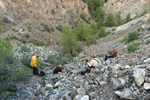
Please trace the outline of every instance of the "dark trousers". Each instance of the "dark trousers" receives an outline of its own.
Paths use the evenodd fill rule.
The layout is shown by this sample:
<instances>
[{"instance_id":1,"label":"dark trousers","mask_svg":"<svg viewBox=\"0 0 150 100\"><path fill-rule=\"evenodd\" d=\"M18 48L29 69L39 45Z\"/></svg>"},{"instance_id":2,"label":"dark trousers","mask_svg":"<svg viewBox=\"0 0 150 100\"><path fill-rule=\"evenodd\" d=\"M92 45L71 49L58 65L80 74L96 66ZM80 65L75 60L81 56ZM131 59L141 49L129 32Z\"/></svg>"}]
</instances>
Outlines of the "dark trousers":
<instances>
[{"instance_id":1,"label":"dark trousers","mask_svg":"<svg viewBox=\"0 0 150 100\"><path fill-rule=\"evenodd\" d=\"M39 75L38 70L38 68L34 67L33 67L33 75Z\"/></svg>"},{"instance_id":2,"label":"dark trousers","mask_svg":"<svg viewBox=\"0 0 150 100\"><path fill-rule=\"evenodd\" d=\"M112 58L106 55L105 56L105 62L108 58Z\"/></svg>"},{"instance_id":3,"label":"dark trousers","mask_svg":"<svg viewBox=\"0 0 150 100\"><path fill-rule=\"evenodd\" d=\"M90 73L90 70L88 69L84 70L86 71L81 71L81 75L85 75L86 73Z\"/></svg>"}]
</instances>

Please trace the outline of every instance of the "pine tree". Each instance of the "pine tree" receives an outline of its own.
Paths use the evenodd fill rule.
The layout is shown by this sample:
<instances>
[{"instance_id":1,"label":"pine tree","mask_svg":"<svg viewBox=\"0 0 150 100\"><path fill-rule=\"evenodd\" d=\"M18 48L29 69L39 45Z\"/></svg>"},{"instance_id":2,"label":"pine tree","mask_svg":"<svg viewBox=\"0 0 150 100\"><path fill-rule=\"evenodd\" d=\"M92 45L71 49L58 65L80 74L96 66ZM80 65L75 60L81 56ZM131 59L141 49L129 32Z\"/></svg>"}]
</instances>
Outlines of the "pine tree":
<instances>
[{"instance_id":1,"label":"pine tree","mask_svg":"<svg viewBox=\"0 0 150 100\"><path fill-rule=\"evenodd\" d=\"M107 35L106 31L104 26L101 26L98 34L99 37L103 37Z\"/></svg>"},{"instance_id":2,"label":"pine tree","mask_svg":"<svg viewBox=\"0 0 150 100\"><path fill-rule=\"evenodd\" d=\"M122 20L121 19L121 11L119 11L116 15L116 25L121 25Z\"/></svg>"},{"instance_id":3,"label":"pine tree","mask_svg":"<svg viewBox=\"0 0 150 100\"><path fill-rule=\"evenodd\" d=\"M84 25L82 23L78 23L76 27L75 28L74 32L77 37L78 40L82 40L85 41L86 33L85 32Z\"/></svg>"},{"instance_id":4,"label":"pine tree","mask_svg":"<svg viewBox=\"0 0 150 100\"><path fill-rule=\"evenodd\" d=\"M93 34L96 34L98 29L97 28L97 27L94 23L90 25L90 27L93 31Z\"/></svg>"},{"instance_id":5,"label":"pine tree","mask_svg":"<svg viewBox=\"0 0 150 100\"><path fill-rule=\"evenodd\" d=\"M72 54L76 51L78 47L78 43L75 36L73 34L72 29L68 26L66 24L62 30L61 34L62 38L61 37L61 42L64 52L69 54L74 55Z\"/></svg>"},{"instance_id":6,"label":"pine tree","mask_svg":"<svg viewBox=\"0 0 150 100\"><path fill-rule=\"evenodd\" d=\"M105 25L108 26L113 26L115 24L114 17L112 13L109 13L106 20Z\"/></svg>"},{"instance_id":7,"label":"pine tree","mask_svg":"<svg viewBox=\"0 0 150 100\"><path fill-rule=\"evenodd\" d=\"M126 21L127 22L131 21L130 12L126 17L125 19Z\"/></svg>"}]
</instances>

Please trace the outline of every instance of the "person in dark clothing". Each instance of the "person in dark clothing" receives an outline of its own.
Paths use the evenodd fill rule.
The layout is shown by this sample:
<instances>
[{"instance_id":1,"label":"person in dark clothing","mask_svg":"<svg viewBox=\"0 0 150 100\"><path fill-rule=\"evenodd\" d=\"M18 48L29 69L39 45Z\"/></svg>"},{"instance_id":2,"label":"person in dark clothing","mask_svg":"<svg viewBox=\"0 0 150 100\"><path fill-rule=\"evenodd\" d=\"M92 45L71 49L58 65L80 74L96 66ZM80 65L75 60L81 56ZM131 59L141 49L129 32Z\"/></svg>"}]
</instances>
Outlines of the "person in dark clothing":
<instances>
[{"instance_id":1,"label":"person in dark clothing","mask_svg":"<svg viewBox=\"0 0 150 100\"><path fill-rule=\"evenodd\" d=\"M109 58L113 58L117 56L117 53L116 46L112 46L113 50L112 52L106 55L105 56L105 61Z\"/></svg>"},{"instance_id":2,"label":"person in dark clothing","mask_svg":"<svg viewBox=\"0 0 150 100\"><path fill-rule=\"evenodd\" d=\"M65 70L64 66L60 65L53 70L53 74L57 74L59 72L65 72Z\"/></svg>"}]
</instances>

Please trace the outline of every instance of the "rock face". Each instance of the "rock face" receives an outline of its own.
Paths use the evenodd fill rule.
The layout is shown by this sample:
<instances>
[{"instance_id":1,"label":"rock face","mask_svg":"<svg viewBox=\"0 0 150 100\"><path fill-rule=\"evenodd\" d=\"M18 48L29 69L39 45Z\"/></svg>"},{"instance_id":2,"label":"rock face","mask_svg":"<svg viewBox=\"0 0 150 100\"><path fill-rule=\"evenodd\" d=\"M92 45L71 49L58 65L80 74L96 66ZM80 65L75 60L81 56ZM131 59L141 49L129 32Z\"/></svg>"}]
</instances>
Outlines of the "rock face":
<instances>
[{"instance_id":1,"label":"rock face","mask_svg":"<svg viewBox=\"0 0 150 100\"><path fill-rule=\"evenodd\" d=\"M136 16L136 14L140 14L143 13L147 8L148 10L148 6L150 6L149 3L150 5L150 1L148 0L108 0L107 3L104 4L104 7L107 13L113 13L115 14L119 11L121 11L121 15L124 19L126 16L126 15L130 13L132 18Z\"/></svg>"}]
</instances>

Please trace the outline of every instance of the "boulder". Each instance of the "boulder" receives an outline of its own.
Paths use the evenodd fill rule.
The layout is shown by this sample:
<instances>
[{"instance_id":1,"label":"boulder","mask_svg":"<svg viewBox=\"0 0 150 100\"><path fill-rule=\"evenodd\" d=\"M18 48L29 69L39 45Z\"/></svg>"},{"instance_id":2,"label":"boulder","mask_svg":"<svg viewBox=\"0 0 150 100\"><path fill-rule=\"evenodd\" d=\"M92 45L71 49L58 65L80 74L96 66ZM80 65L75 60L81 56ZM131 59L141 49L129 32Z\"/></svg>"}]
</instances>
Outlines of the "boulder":
<instances>
[{"instance_id":1,"label":"boulder","mask_svg":"<svg viewBox=\"0 0 150 100\"><path fill-rule=\"evenodd\" d=\"M125 80L121 78L113 78L111 79L113 83L113 89L117 89L121 88L125 86Z\"/></svg>"},{"instance_id":2,"label":"boulder","mask_svg":"<svg viewBox=\"0 0 150 100\"><path fill-rule=\"evenodd\" d=\"M137 85L140 86L142 85L144 81L144 77L142 71L138 68L134 68L133 73L134 78Z\"/></svg>"},{"instance_id":3,"label":"boulder","mask_svg":"<svg viewBox=\"0 0 150 100\"><path fill-rule=\"evenodd\" d=\"M150 83L144 83L144 86L143 86L145 90L149 90L150 88Z\"/></svg>"},{"instance_id":4,"label":"boulder","mask_svg":"<svg viewBox=\"0 0 150 100\"><path fill-rule=\"evenodd\" d=\"M133 99L133 94L131 90L127 89L126 88L123 92L117 91L115 91L116 96L117 95L122 99L134 100Z\"/></svg>"}]
</instances>

